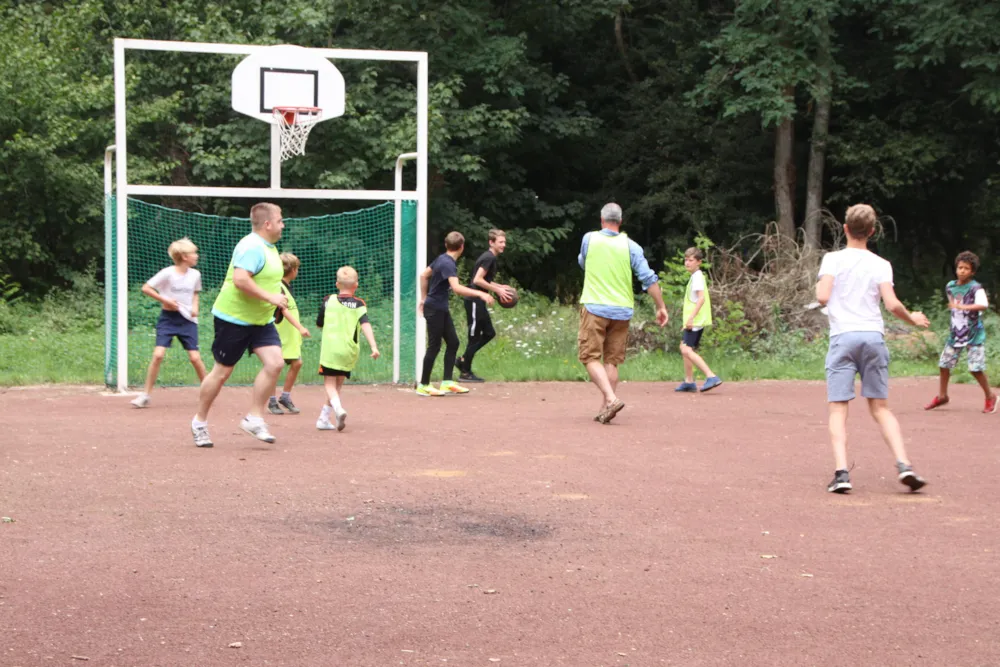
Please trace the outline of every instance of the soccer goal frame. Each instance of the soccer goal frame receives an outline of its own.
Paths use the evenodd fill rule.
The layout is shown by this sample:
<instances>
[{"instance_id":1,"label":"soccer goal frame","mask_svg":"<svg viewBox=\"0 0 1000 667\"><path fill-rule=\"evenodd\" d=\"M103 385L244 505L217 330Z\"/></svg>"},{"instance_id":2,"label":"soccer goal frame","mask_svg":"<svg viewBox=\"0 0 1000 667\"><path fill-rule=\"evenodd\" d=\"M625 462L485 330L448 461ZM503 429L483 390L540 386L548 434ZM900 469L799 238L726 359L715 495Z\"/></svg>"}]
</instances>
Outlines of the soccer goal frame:
<instances>
[{"instance_id":1,"label":"soccer goal frame","mask_svg":"<svg viewBox=\"0 0 1000 667\"><path fill-rule=\"evenodd\" d=\"M115 194L116 236L114 264L117 270L116 295L117 326L114 333L116 344L117 391L128 391L128 200L130 196L173 196L245 198L261 200L302 199L375 201L395 201L394 233L393 382L399 382L400 325L403 317L414 317L416 348L414 374L418 379L421 371L422 352L426 346L426 332L419 322L419 274L427 262L428 165L428 54L424 52L318 48L308 51L331 60L366 60L417 63L416 134L415 151L401 154L395 164L395 190L292 189L282 187L279 130L272 124L270 146L270 187L172 186L130 183L128 177L128 113L125 70L127 51L157 51L247 56L267 50L269 46L114 38L115 141L105 152L105 195L108 201ZM400 303L401 235L401 201L416 201L416 300L405 315ZM402 168L408 160L416 160L416 190L402 190ZM110 284L106 306L107 325L106 342L111 343ZM106 244L110 251L111 238L106 237Z\"/></svg>"}]
</instances>

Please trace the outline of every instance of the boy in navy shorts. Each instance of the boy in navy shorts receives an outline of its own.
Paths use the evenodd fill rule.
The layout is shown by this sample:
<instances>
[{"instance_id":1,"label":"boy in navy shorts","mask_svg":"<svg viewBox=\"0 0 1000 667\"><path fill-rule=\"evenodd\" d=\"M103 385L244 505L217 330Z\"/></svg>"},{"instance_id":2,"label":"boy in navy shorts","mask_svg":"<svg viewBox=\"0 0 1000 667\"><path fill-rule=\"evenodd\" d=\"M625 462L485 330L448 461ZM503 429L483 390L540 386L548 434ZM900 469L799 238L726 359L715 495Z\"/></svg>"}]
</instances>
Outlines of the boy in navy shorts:
<instances>
[{"instance_id":1,"label":"boy in navy shorts","mask_svg":"<svg viewBox=\"0 0 1000 667\"><path fill-rule=\"evenodd\" d=\"M704 274L700 269L704 256L700 248L692 247L685 250L684 261L685 268L691 275L685 290L683 313L684 324L680 349L684 364L685 380L674 390L678 392L698 392L693 373L695 366L704 374L706 379L700 391L705 392L722 385L722 380L714 374L702 357L697 352L705 328L712 325L711 303Z\"/></svg>"},{"instance_id":2,"label":"boy in navy shorts","mask_svg":"<svg viewBox=\"0 0 1000 667\"><path fill-rule=\"evenodd\" d=\"M884 327L879 300L885 303L886 309L902 321L925 328L929 326L928 318L919 312L909 312L894 294L892 264L867 250L867 242L875 232L876 214L871 206L859 204L847 209L844 226L847 242L846 249L826 254L823 258L816 287L817 302L828 307L830 326L830 343L825 365L829 408L829 428L835 459L835 476L826 489L831 493L844 493L852 489L847 468L846 429L849 402L855 398L855 375L861 375L862 394L868 401L868 406L896 460L898 480L915 492L927 483L914 472L905 451L899 423L887 405L889 352L884 341Z\"/></svg>"},{"instance_id":3,"label":"boy in navy shorts","mask_svg":"<svg viewBox=\"0 0 1000 667\"><path fill-rule=\"evenodd\" d=\"M143 392L130 403L137 408L147 408L150 402L150 397L166 352L175 337L179 340L201 382L208 373L199 353L198 333L199 292L202 288L200 272L193 268L197 263L199 258L197 246L189 238L183 238L172 243L167 250L175 265L161 270L142 286L142 292L161 303L162 309L156 325L156 341Z\"/></svg>"}]
</instances>

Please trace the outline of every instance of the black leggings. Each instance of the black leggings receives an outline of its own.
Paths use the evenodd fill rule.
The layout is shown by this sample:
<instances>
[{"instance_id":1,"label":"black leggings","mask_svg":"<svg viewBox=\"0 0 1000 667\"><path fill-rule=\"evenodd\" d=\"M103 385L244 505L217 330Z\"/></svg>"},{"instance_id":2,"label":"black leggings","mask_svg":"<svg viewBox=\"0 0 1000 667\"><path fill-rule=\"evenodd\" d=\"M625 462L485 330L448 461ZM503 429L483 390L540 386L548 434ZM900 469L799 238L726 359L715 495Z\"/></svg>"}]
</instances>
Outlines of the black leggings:
<instances>
[{"instance_id":1,"label":"black leggings","mask_svg":"<svg viewBox=\"0 0 1000 667\"><path fill-rule=\"evenodd\" d=\"M460 343L449 310L425 310L424 315L427 325L427 348L423 364L423 369L420 384L426 385L430 383L430 376L441 346L442 338L446 344L444 360L444 381L451 381L453 377L453 372L455 360Z\"/></svg>"}]
</instances>

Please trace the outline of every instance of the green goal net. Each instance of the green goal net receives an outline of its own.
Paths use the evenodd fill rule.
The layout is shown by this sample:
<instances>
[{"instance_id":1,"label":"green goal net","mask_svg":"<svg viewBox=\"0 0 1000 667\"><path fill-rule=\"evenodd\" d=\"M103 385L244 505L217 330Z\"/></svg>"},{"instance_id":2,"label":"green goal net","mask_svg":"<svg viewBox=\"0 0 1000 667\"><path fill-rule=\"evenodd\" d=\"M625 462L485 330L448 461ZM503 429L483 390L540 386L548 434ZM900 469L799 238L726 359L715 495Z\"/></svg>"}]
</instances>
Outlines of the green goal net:
<instances>
[{"instance_id":1,"label":"green goal net","mask_svg":"<svg viewBox=\"0 0 1000 667\"><path fill-rule=\"evenodd\" d=\"M290 285L299 308L301 321L314 335L303 342L302 355L304 365L298 382L319 383L320 330L314 325L322 297L335 292L336 270L344 265L354 266L360 276L357 295L366 302L381 358L371 361L365 342L352 381L364 383L387 383L393 380L394 205L393 201L356 211L298 219L287 218L278 251L293 253L302 261L298 276ZM187 236L198 246L200 258L197 268L202 274L202 291L200 295L199 344L207 368L212 366L213 317L211 310L226 273L236 243L250 232L249 218L213 216L167 208L130 198L128 202L128 304L127 385L142 386L155 343L155 326L161 304L141 293L141 286L158 271L173 264L166 251L171 242ZM402 201L400 292L400 383L413 383L415 360L415 319L412 315L415 292L416 203ZM113 195L106 203L106 332L105 383L116 387L119 355L116 335L118 323L116 206ZM158 384L168 386L195 385L199 383L185 351L175 339L159 372ZM260 367L256 355L238 362L229 384L251 384Z\"/></svg>"}]
</instances>

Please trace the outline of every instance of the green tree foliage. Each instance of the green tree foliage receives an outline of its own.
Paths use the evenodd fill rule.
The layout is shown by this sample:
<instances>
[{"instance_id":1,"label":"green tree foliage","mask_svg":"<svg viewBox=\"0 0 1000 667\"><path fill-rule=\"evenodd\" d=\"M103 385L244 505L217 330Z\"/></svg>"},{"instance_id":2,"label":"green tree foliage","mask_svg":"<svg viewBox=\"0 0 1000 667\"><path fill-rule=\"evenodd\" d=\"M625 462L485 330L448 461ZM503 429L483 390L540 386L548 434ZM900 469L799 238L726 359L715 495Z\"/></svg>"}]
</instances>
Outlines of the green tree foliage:
<instances>
[{"instance_id":1,"label":"green tree foliage","mask_svg":"<svg viewBox=\"0 0 1000 667\"><path fill-rule=\"evenodd\" d=\"M103 254L102 156L113 137L112 41L113 37L427 51L430 55L430 252L439 251L444 233L455 228L467 235L470 256L482 250L490 226L509 231L505 270L527 288L572 301L582 279L575 260L581 234L597 226L599 206L611 199L624 205L628 235L643 245L656 270L701 232L723 246L775 220L776 130L789 142L783 160L792 227L803 225L806 207L825 207L837 215L855 201L871 201L889 222L879 248L896 262L898 275L935 288L949 273L953 254L969 247L985 258L980 277L990 284L998 274L988 258L1000 244L1000 147L995 130L1000 107L1000 0L779 0L504 0L346 0L295 5L257 0L148 2L144 0L73 0L45 2L0 1L0 100L0 197L0 272L33 296L70 281ZM229 76L240 57L128 52L129 172L136 183L266 186L269 176L267 127L230 110ZM407 64L338 62L349 86L346 116L317 126L309 140L310 157L286 163L283 178L288 187L390 188L392 162L414 146L415 67ZM245 202L174 197L163 204L213 213L245 213ZM287 203L288 215L314 214L342 204L299 201ZM826 167L803 179L818 145ZM826 145L813 142L824 122L816 110L829 110Z\"/></svg>"}]
</instances>

